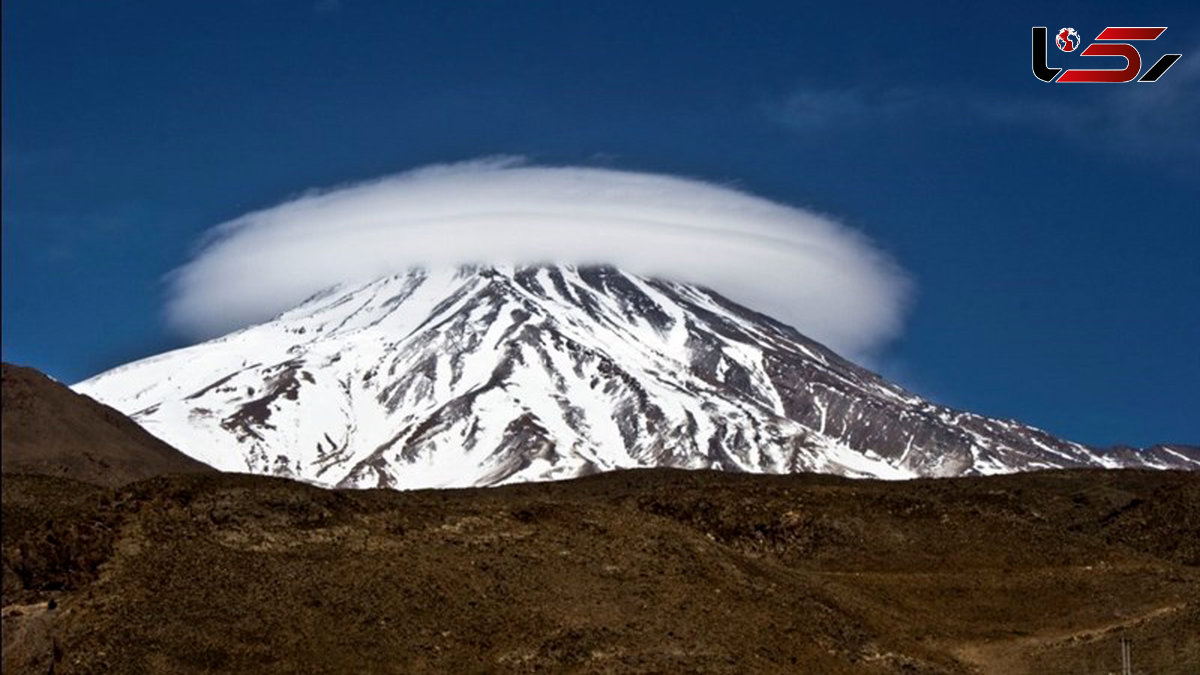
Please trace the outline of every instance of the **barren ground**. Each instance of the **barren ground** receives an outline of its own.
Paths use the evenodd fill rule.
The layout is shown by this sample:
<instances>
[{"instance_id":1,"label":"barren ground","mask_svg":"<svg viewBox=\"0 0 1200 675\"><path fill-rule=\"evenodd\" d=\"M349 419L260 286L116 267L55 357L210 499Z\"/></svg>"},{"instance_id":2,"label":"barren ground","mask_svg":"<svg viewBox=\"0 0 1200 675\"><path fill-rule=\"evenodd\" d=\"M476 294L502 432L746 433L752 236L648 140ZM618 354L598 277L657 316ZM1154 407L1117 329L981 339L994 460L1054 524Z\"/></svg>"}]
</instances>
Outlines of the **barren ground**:
<instances>
[{"instance_id":1,"label":"barren ground","mask_svg":"<svg viewBox=\"0 0 1200 675\"><path fill-rule=\"evenodd\" d=\"M327 491L284 480L235 475L197 475L156 478L113 489L39 476L5 475L3 479L4 672L520 672L1103 673L1119 671L1119 638L1131 637L1136 672L1200 673L1200 476L1175 472L1079 471L905 482L858 481L806 475L779 477L653 470L607 474L558 483L454 491Z\"/></svg>"}]
</instances>

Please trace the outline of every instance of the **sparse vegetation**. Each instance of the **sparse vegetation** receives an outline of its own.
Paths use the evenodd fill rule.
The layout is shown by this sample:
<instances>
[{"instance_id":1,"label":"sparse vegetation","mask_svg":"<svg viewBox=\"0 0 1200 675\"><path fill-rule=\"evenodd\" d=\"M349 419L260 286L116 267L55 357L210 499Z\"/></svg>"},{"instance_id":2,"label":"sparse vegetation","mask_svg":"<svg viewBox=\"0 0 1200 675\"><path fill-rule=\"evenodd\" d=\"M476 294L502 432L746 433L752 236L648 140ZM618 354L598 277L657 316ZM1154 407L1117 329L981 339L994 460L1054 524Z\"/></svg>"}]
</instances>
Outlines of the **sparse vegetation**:
<instances>
[{"instance_id":1,"label":"sparse vegetation","mask_svg":"<svg viewBox=\"0 0 1200 675\"><path fill-rule=\"evenodd\" d=\"M1134 638L1137 668L1148 673L1194 673L1200 663L1199 475L1175 472L1077 471L907 482L854 481L814 475L768 476L653 470L598 475L567 482L454 491L328 491L281 479L217 474L157 478L114 489L89 488L60 478L4 475L5 672L144 672L344 672L611 671L998 673L1106 672L1119 666L1119 637Z\"/></svg>"}]
</instances>

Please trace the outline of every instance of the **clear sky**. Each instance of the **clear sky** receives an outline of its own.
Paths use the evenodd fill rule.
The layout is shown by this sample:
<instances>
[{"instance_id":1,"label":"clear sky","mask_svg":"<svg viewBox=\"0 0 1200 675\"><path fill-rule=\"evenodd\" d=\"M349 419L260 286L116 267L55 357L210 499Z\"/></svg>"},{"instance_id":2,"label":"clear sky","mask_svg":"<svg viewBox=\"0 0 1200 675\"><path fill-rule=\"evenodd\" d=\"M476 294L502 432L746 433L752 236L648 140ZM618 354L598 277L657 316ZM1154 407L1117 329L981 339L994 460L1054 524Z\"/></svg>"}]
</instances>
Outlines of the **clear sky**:
<instances>
[{"instance_id":1,"label":"clear sky","mask_svg":"<svg viewBox=\"0 0 1200 675\"><path fill-rule=\"evenodd\" d=\"M186 260L199 235L212 225L313 189L366 179L432 163L514 153L544 164L576 164L670 173L735 184L751 192L832 215L868 234L913 276L917 292L904 331L876 364L884 374L937 401L995 416L1014 417L1073 439L1096 444L1200 441L1200 4L1194 3L925 3L740 3L671 2L411 3L350 0L162 3L14 0L3 3L3 359L34 366L70 383L123 362L186 344L163 320L163 276ZM1106 26L1169 26L1162 39L1140 46L1147 62L1170 50L1184 56L1157 84L1044 85L1029 72L1030 26L1075 27L1086 42ZM1091 65L1051 48L1052 65L1120 67L1100 59Z\"/></svg>"}]
</instances>

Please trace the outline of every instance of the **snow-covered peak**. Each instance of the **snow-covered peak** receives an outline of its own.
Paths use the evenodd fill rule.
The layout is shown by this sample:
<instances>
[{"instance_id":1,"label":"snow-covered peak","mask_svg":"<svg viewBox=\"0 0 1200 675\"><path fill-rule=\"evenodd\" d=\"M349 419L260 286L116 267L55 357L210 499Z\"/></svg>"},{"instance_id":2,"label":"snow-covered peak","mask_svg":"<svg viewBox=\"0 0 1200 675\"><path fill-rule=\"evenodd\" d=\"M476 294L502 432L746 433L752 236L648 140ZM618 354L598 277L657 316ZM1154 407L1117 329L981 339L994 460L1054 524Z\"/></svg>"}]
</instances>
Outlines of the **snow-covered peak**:
<instances>
[{"instance_id":1,"label":"snow-covered peak","mask_svg":"<svg viewBox=\"0 0 1200 675\"><path fill-rule=\"evenodd\" d=\"M410 272L323 291L272 320L208 342L122 366L79 384L75 388L131 415L146 428L189 454L222 470L285 475L329 485L403 488L482 485L569 477L618 468L665 466L779 473L806 471L889 478L986 473L1070 466L1143 466L1200 468L1200 453L1186 446L1104 452L1067 442L1015 422L991 419L938 407L850 363L794 330L703 288L633 275L610 267L540 266L467 266Z\"/></svg>"}]
</instances>

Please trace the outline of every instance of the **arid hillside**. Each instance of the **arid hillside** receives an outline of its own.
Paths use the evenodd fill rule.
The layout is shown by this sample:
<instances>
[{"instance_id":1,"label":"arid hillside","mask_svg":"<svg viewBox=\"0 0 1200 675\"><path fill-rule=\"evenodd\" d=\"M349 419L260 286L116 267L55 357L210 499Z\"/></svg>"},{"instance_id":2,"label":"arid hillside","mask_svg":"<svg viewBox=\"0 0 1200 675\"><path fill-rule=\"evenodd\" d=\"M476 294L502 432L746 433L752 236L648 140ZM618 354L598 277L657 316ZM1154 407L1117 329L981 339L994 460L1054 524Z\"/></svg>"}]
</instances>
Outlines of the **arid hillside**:
<instances>
[{"instance_id":1,"label":"arid hillside","mask_svg":"<svg viewBox=\"0 0 1200 675\"><path fill-rule=\"evenodd\" d=\"M116 410L77 393L34 369L4 363L0 372L2 387L2 465L4 473L32 473L59 476L96 484L112 486L167 473L212 472L212 468L187 456L151 434Z\"/></svg>"},{"instance_id":2,"label":"arid hillside","mask_svg":"<svg viewBox=\"0 0 1200 675\"><path fill-rule=\"evenodd\" d=\"M771 476L653 470L604 474L566 482L455 491L328 491L281 479L217 474L156 478L111 490L44 476L4 476L4 669L5 673L202 672L482 672L1102 673L1120 671L1120 638L1132 639L1135 673L1200 673L1200 476L1190 473L1094 470L903 482L859 481L809 475Z\"/></svg>"}]
</instances>

